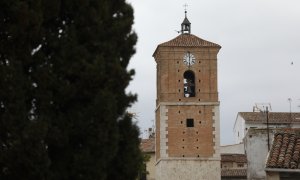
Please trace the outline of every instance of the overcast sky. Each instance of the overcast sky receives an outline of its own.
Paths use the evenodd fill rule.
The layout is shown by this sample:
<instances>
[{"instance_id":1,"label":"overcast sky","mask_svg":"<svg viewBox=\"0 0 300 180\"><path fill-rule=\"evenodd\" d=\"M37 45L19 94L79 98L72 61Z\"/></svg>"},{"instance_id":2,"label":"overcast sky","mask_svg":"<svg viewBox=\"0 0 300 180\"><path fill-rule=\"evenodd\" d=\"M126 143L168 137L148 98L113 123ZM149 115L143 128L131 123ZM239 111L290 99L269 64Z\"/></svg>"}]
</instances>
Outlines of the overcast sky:
<instances>
[{"instance_id":1,"label":"overcast sky","mask_svg":"<svg viewBox=\"0 0 300 180\"><path fill-rule=\"evenodd\" d=\"M138 100L131 110L137 114L137 120L142 132L153 125L156 94L156 65L152 55L158 44L168 41L178 36L176 30L180 30L180 25L184 18L184 4L187 3L188 18L191 23L191 33L201 38L218 44L222 46L218 56L218 86L220 105L221 139L221 145L234 143L233 132L233 126L238 112L247 111L251 112L255 103L271 103L273 112L286 112L290 111L288 98L292 98L292 112L299 112L300 96L300 0L295 0L179 0L128 0L133 6L135 13L134 31L138 34L137 52L132 59L129 67L137 72L127 91L138 94Z\"/></svg>"}]
</instances>

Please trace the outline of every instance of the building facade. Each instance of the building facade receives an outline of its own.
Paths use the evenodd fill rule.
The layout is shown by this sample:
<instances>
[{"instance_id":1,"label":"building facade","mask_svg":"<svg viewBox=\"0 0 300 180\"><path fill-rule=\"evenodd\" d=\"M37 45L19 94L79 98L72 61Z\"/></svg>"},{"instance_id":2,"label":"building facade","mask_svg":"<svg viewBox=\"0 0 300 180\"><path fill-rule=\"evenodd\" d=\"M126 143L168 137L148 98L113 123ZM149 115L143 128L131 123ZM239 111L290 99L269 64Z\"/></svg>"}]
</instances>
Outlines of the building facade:
<instances>
[{"instance_id":1,"label":"building facade","mask_svg":"<svg viewBox=\"0 0 300 180\"><path fill-rule=\"evenodd\" d=\"M271 112L267 113L259 112L238 112L236 120L234 126L234 131L235 143L242 143L245 136L250 128L254 128L259 129L267 128L267 126L270 128L290 128L288 127L295 128L300 128L300 113L277 112Z\"/></svg>"},{"instance_id":2,"label":"building facade","mask_svg":"<svg viewBox=\"0 0 300 180\"><path fill-rule=\"evenodd\" d=\"M220 139L219 104L217 82L217 55L221 47L217 44L202 39L192 34L191 33L191 24L185 15L185 19L181 25L181 34L174 39L158 45L153 55L157 64L157 87L156 112L156 179L161 180L170 179L174 180L178 179L182 180L186 179L190 180L195 179L220 179Z\"/></svg>"}]
</instances>

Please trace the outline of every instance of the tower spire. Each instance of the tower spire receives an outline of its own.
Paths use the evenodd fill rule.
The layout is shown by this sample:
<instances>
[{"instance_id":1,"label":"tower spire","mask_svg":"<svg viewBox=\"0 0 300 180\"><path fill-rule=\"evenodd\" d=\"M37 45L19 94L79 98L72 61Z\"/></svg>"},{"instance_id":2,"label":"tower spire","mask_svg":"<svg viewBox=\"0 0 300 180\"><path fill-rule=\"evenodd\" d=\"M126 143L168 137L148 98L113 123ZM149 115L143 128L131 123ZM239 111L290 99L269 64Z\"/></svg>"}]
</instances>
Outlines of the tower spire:
<instances>
[{"instance_id":1,"label":"tower spire","mask_svg":"<svg viewBox=\"0 0 300 180\"><path fill-rule=\"evenodd\" d=\"M189 5L185 4L184 7L185 7L185 11L183 12L185 12L185 16L184 20L181 25L181 33L184 34L190 34L191 32L191 24L188 19L187 16L187 6Z\"/></svg>"}]
</instances>

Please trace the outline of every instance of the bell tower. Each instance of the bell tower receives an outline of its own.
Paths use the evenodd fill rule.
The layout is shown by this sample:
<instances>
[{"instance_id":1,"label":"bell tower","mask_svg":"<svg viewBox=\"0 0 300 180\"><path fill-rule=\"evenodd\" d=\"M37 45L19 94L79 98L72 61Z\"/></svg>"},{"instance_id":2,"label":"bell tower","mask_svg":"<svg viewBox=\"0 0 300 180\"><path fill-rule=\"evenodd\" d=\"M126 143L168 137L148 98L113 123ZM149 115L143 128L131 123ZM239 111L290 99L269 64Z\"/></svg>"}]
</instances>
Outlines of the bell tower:
<instances>
[{"instance_id":1,"label":"bell tower","mask_svg":"<svg viewBox=\"0 0 300 180\"><path fill-rule=\"evenodd\" d=\"M185 18L181 25L181 34L173 39L158 45L153 55L157 65L157 86L156 113L156 180L166 180L170 179L175 180L211 179L216 180L221 179L220 170L220 154L219 150L220 142L220 133L219 104L217 82L217 55L221 47L220 45L204 40L192 34L191 33L191 24L188 19L185 10Z\"/></svg>"}]
</instances>

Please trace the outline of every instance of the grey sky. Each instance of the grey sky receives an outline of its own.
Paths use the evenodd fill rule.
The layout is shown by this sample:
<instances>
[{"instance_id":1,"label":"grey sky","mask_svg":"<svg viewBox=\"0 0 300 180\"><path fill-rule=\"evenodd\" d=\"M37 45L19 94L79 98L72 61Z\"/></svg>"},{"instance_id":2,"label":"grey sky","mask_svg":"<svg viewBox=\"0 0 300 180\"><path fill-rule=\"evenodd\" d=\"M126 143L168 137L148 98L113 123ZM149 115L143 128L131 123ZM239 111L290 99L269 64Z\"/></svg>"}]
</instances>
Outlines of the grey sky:
<instances>
[{"instance_id":1,"label":"grey sky","mask_svg":"<svg viewBox=\"0 0 300 180\"><path fill-rule=\"evenodd\" d=\"M289 105L288 98L292 98L292 111L299 111L300 97L300 0L294 0L195 0L127 0L133 5L135 12L135 22L134 29L138 35L137 52L132 59L129 68L136 69L136 74L127 91L138 93L138 102L130 109L137 114L138 122L142 132L153 124L154 117L156 89L156 65L152 55L157 45L174 38L178 35L174 30L180 30L180 25L184 18L184 4L188 3L188 18L192 24L192 34L204 39L218 44L222 46L218 56L218 83L219 97L221 104L221 144L233 144L233 126L237 113L243 111L251 111L255 103L271 103L273 111L282 112L289 111Z\"/></svg>"}]
</instances>

